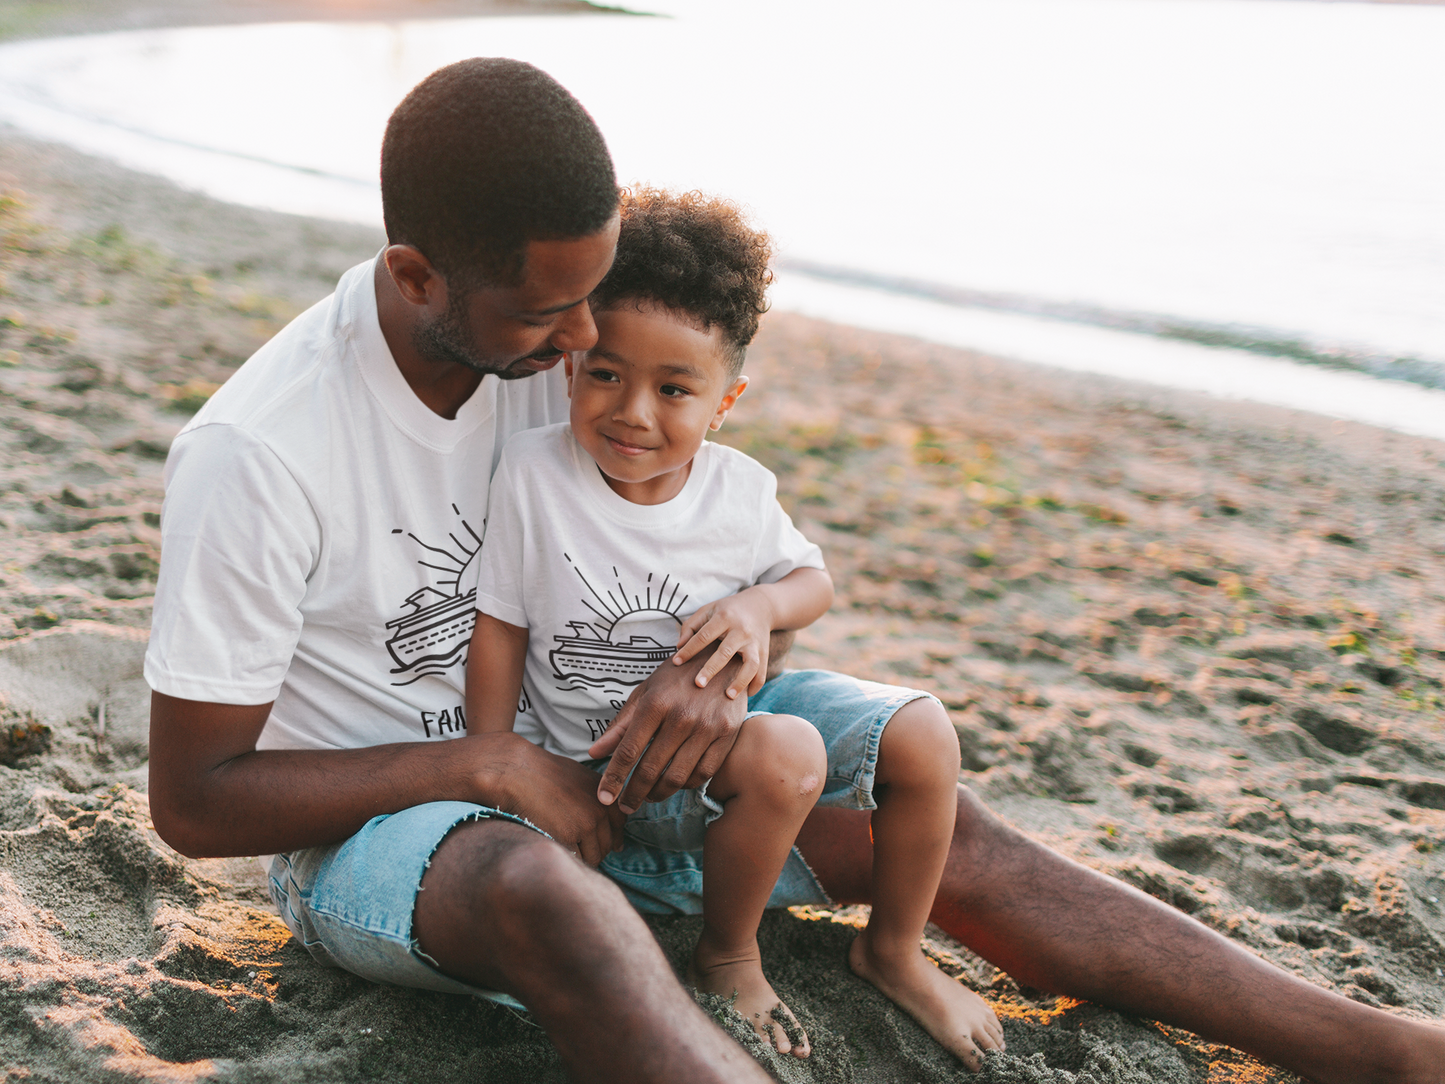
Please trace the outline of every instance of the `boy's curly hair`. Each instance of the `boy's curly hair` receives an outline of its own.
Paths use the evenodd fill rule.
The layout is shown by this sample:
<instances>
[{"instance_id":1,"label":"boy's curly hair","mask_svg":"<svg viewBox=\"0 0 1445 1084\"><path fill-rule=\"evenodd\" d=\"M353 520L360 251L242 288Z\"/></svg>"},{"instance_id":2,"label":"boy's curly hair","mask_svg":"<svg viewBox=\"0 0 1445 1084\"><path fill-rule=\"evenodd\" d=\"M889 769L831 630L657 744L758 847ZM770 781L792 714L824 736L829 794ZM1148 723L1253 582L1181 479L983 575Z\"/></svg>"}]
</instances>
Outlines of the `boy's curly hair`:
<instances>
[{"instance_id":1,"label":"boy's curly hair","mask_svg":"<svg viewBox=\"0 0 1445 1084\"><path fill-rule=\"evenodd\" d=\"M740 373L746 349L757 331L760 315L767 310L766 291L774 276L768 266L773 246L767 234L750 226L736 203L695 191L683 193L643 186L623 190L620 206L621 226L615 263L591 296L593 311L606 311L629 303L650 302L701 322L703 329L720 328L731 376Z\"/></svg>"}]
</instances>

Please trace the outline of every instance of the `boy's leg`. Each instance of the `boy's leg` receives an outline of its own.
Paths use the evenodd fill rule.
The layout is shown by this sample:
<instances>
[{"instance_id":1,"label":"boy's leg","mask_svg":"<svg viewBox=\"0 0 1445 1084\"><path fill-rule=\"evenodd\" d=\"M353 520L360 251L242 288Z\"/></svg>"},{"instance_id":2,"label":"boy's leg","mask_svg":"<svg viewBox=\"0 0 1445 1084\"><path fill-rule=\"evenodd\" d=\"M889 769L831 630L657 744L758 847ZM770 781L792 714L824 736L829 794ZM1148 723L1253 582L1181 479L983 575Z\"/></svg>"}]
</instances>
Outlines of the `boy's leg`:
<instances>
[{"instance_id":1,"label":"boy's leg","mask_svg":"<svg viewBox=\"0 0 1445 1084\"><path fill-rule=\"evenodd\" d=\"M976 993L939 970L924 955L919 944L932 909L953 836L960 755L957 736L942 706L928 698L910 701L894 714L881 735L873 793L877 807L872 814L873 863L869 897L873 908L869 923L850 948L850 965L857 975L866 979L918 1021L937 1041L975 1071L982 1065L981 1049L1003 1049L1003 1032L993 1011Z\"/></svg>"},{"instance_id":2,"label":"boy's leg","mask_svg":"<svg viewBox=\"0 0 1445 1084\"><path fill-rule=\"evenodd\" d=\"M572 1080L583 1081L767 1081L757 1064L705 1016L679 984L646 925L613 884L537 833L512 824L486 820L458 824L438 847L423 878L415 906L413 931L421 951L436 961L444 972L468 982L513 994L528 1006L558 1050Z\"/></svg>"},{"instance_id":3,"label":"boy's leg","mask_svg":"<svg viewBox=\"0 0 1445 1084\"><path fill-rule=\"evenodd\" d=\"M689 980L699 989L729 997L736 995L734 1007L751 1022L763 1041L772 1043L779 1051L805 1057L811 1051L805 1035L795 1046L784 1028L773 1022L773 1011L780 1008L796 1030L796 1022L764 978L757 939L758 924L798 832L821 792L827 767L825 747L816 729L804 720L788 715L763 715L746 718L738 738L723 765L708 785L708 796L723 806L724 812L707 827L703 858L703 930L689 968Z\"/></svg>"},{"instance_id":4,"label":"boy's leg","mask_svg":"<svg viewBox=\"0 0 1445 1084\"><path fill-rule=\"evenodd\" d=\"M1249 1052L1322 1084L1442 1084L1445 1080L1445 1028L1391 1015L1349 1000L1285 972L1157 900L1061 856L1000 821L964 786L958 785L955 829L931 918L944 929L1022 982L1170 1023ZM870 903L875 882L868 812L819 808L810 816L797 843L826 892L840 903Z\"/></svg>"}]
</instances>

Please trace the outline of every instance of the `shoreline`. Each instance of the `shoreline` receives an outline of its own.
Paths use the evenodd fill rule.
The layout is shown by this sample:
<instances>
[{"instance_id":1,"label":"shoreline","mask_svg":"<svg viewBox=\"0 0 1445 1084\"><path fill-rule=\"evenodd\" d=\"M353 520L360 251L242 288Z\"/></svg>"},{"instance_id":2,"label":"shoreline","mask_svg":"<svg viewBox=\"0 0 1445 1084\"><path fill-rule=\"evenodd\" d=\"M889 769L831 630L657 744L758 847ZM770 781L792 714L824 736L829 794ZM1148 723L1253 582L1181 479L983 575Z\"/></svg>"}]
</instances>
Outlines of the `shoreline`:
<instances>
[{"instance_id":1,"label":"shoreline","mask_svg":"<svg viewBox=\"0 0 1445 1084\"><path fill-rule=\"evenodd\" d=\"M1292 324L1280 314L1290 309L1269 310L1284 323L1270 327L1268 314L1253 312L1259 326L1228 322L1227 313L1251 311L1248 305L1221 311L1217 298L1193 318L1166 314L1195 310L1188 301L1156 297L1157 312L1050 299L1047 275L1034 281L1037 296L959 289L936 282L867 273L848 267L782 260L775 302L820 318L907 334L921 333L938 342L1007 357L1160 382L1224 396L1245 396L1445 439L1445 389L1425 390L1445 380L1445 362L1431 344L1417 342L1419 320L1405 328L1355 323L1356 339L1284 328L1317 327L1307 312ZM181 184L199 186L223 199L256 200L258 192L270 192L273 204L301 214L342 215L364 223L380 219L369 166L353 154L344 170L334 162L317 170L292 168L253 153L212 150L202 129L167 135L144 124L88 122L82 96L72 102L59 84L46 84L44 72L72 62L102 72L110 49L101 41L44 44L30 53L19 47L5 103L7 116L39 133L61 132L77 146L112 155L142 170L162 161ZM271 1L226 5L209 15L222 20L231 7L253 14ZM368 48L380 47L397 28L372 27ZM204 49L227 55L226 37L204 36ZM436 15L439 9L429 5L403 14ZM1372 296L1369 281L1357 281L1359 297ZM495 15L514 10L504 4L486 7ZM424 20L414 28L423 38L427 32ZM337 40L352 41L354 28ZM131 56L125 70L138 71Z\"/></svg>"},{"instance_id":2,"label":"shoreline","mask_svg":"<svg viewBox=\"0 0 1445 1084\"><path fill-rule=\"evenodd\" d=\"M799 638L796 661L924 688L943 699L958 728L969 781L999 813L1069 856L1161 897L1295 973L1394 1011L1439 1018L1445 1003L1431 960L1445 960L1445 854L1431 843L1445 832L1445 444L1312 415L1000 361L977 353L780 314L769 315L748 363L756 382L723 435L779 473L781 496L807 534L824 545L840 591L834 612ZM8 916L0 927L0 1063L63 1080L225 1075L230 1080L557 1079L555 1056L530 1024L489 1004L379 987L318 967L287 939L252 862L183 860L153 836L145 809L145 689L138 670L158 549L159 473L170 435L243 358L380 243L375 231L215 203L161 181L1 130L0 187L30 194L3 207L0 409L6 420L0 531L8 557L0 586L0 682L6 727L49 727L0 750L0 882ZM964 949L935 937L933 955L999 1007L1011 1047L973 1080L1061 1082L1085 1069L1120 1081L1294 1080L1232 1051L1102 1009L1024 989ZM777 987L814 1031L815 1058L776 1069L787 1081L958 1080L957 1066L846 969L842 952L859 912L769 915L761 937ZM679 958L696 919L657 922L663 947Z\"/></svg>"},{"instance_id":3,"label":"shoreline","mask_svg":"<svg viewBox=\"0 0 1445 1084\"><path fill-rule=\"evenodd\" d=\"M76 0L44 6L25 0L0 0L0 42L127 30L157 29L187 26L243 25L252 23L317 21L338 22L389 21L403 19L440 19L497 16L610 13L619 9L578 0L329 0L151 0Z\"/></svg>"}]
</instances>

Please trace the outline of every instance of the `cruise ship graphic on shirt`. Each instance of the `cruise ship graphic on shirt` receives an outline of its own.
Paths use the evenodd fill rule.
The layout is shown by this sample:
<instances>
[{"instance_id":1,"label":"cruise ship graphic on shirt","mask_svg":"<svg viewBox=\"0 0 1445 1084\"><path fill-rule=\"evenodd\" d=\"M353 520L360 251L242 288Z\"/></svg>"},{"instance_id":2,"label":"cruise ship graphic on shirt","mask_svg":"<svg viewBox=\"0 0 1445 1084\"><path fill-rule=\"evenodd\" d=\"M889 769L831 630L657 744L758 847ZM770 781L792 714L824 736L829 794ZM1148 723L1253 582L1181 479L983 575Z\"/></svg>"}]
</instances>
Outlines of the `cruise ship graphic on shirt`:
<instances>
[{"instance_id":1,"label":"cruise ship graphic on shirt","mask_svg":"<svg viewBox=\"0 0 1445 1084\"><path fill-rule=\"evenodd\" d=\"M469 643L475 619L475 588L461 595L446 595L430 587L423 587L405 599L412 612L385 624L392 633L385 646L396 665L393 674L439 672L450 667Z\"/></svg>"},{"instance_id":2,"label":"cruise ship graphic on shirt","mask_svg":"<svg viewBox=\"0 0 1445 1084\"><path fill-rule=\"evenodd\" d=\"M589 622L574 621L567 624L573 635L552 637L558 646L549 652L554 676L563 681L573 681L599 687L610 685L634 686L640 683L676 651L676 647L667 645L648 635L632 635L624 642L614 643Z\"/></svg>"},{"instance_id":3,"label":"cruise ship graphic on shirt","mask_svg":"<svg viewBox=\"0 0 1445 1084\"><path fill-rule=\"evenodd\" d=\"M422 554L414 563L424 569L431 583L409 593L402 604L402 615L384 623L388 636L384 646L395 666L390 669L394 686L407 686L429 675L440 675L459 664L464 664L475 620L476 589L461 591L469 566L481 548L481 535L471 526L455 503L450 506L457 519L457 529L447 532L445 545L431 545L413 532L397 526L390 531L405 548L418 547Z\"/></svg>"}]
</instances>

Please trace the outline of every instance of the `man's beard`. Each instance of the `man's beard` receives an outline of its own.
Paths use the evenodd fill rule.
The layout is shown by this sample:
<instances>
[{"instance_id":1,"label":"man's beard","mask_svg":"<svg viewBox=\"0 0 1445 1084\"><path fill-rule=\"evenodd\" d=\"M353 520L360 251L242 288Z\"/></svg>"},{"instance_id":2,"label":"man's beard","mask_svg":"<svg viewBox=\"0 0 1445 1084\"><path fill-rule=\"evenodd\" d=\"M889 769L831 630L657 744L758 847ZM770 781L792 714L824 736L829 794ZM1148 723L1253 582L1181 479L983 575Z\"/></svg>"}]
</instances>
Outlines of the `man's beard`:
<instances>
[{"instance_id":1,"label":"man's beard","mask_svg":"<svg viewBox=\"0 0 1445 1084\"><path fill-rule=\"evenodd\" d=\"M493 375L503 380L521 379L537 374L535 369L518 365L519 358L500 365L487 361L478 347L467 319L466 299L458 292L450 297L446 311L437 319L417 325L412 332L412 346L422 357L435 362L452 362L483 375Z\"/></svg>"}]
</instances>

